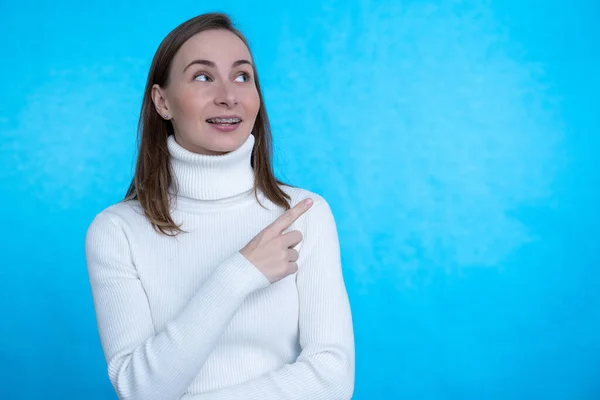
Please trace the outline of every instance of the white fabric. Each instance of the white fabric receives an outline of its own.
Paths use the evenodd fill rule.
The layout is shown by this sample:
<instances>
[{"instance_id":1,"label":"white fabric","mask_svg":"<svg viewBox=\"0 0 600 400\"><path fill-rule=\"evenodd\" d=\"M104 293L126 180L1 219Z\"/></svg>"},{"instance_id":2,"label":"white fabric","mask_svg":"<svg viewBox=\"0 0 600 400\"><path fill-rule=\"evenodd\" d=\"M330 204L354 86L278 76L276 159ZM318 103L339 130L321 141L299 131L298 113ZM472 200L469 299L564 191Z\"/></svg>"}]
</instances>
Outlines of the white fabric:
<instances>
[{"instance_id":1,"label":"white fabric","mask_svg":"<svg viewBox=\"0 0 600 400\"><path fill-rule=\"evenodd\" d=\"M254 178L250 161L255 137L251 135L242 146L226 155L210 156L189 152L169 136L168 146L179 192L172 202L172 217L187 232L174 237L158 234L144 216L137 201L119 202L100 212L88 227L85 245L87 266L100 338L108 368L108 376L120 399L159 400L311 399L350 399L354 388L355 356L351 310L342 274L339 241L332 210L324 198L305 189L281 186L292 198L292 206L307 197L313 197L314 205L287 230L300 230L305 238L296 248L300 253L297 273L273 284L239 252L246 243L285 211L273 204L259 190L258 197L264 208L257 201L252 190Z\"/></svg>"}]
</instances>

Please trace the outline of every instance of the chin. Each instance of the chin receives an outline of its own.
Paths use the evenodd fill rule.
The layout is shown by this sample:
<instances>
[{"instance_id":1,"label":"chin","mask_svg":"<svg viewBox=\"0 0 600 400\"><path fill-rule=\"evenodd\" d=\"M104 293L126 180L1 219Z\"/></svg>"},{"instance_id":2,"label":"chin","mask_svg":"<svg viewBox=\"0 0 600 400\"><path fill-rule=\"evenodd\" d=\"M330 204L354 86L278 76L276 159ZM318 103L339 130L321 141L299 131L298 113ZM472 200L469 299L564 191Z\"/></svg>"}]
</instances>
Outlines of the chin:
<instances>
[{"instance_id":1,"label":"chin","mask_svg":"<svg viewBox=\"0 0 600 400\"><path fill-rule=\"evenodd\" d=\"M235 150L241 146L249 136L247 133L243 134L235 132L229 133L219 133L219 135L210 135L212 136L209 142L203 147L212 153L225 154Z\"/></svg>"}]
</instances>

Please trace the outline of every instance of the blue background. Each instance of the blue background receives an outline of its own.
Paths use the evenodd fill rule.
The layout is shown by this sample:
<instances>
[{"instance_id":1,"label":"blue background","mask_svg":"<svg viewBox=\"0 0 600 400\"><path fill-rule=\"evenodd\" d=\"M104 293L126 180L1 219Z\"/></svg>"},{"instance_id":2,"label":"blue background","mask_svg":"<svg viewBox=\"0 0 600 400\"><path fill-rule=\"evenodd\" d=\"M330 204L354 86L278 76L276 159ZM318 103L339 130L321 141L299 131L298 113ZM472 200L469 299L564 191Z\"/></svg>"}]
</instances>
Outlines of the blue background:
<instances>
[{"instance_id":1,"label":"blue background","mask_svg":"<svg viewBox=\"0 0 600 400\"><path fill-rule=\"evenodd\" d=\"M318 192L330 202L338 223L345 277L353 311L356 339L356 399L566 399L600 399L600 162L596 161L600 148L600 4L595 1L309 1L290 3L279 1L160 2L3 1L0 25L2 45L0 113L0 216L2 223L0 283L0 394L7 399L117 399L109 382L99 341L84 257L84 234L95 213L124 197L135 163L135 130L147 71L159 42L174 26L202 12L220 10L230 13L251 42L274 130L276 175L288 182Z\"/></svg>"}]
</instances>

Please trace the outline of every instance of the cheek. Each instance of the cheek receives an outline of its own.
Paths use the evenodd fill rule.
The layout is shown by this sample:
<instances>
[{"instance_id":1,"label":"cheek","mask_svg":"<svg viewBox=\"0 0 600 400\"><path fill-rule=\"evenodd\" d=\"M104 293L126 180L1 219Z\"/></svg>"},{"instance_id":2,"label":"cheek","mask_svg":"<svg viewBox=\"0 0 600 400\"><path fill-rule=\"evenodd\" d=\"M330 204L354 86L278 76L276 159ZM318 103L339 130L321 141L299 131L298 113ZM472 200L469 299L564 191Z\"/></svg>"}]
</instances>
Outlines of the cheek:
<instances>
[{"instance_id":1,"label":"cheek","mask_svg":"<svg viewBox=\"0 0 600 400\"><path fill-rule=\"evenodd\" d=\"M256 89L253 89L255 90L249 91L246 95L245 101L246 107L248 112L255 114L258 112L260 105L260 101L258 93Z\"/></svg>"},{"instance_id":2,"label":"cheek","mask_svg":"<svg viewBox=\"0 0 600 400\"><path fill-rule=\"evenodd\" d=\"M178 111L185 117L193 118L197 117L198 113L204 108L208 100L208 96L200 94L196 91L181 91L174 99L174 104Z\"/></svg>"}]
</instances>

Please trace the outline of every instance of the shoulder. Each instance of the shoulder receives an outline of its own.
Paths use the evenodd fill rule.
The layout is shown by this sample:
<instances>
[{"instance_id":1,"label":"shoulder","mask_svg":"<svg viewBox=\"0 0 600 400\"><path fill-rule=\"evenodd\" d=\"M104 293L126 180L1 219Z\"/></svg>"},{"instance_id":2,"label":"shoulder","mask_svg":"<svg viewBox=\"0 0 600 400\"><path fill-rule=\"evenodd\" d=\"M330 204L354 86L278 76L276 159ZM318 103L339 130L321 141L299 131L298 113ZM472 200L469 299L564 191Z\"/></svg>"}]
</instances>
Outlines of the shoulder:
<instances>
[{"instance_id":1,"label":"shoulder","mask_svg":"<svg viewBox=\"0 0 600 400\"><path fill-rule=\"evenodd\" d=\"M329 203L325 197L318 193L302 188L285 185L281 185L282 190L291 197L290 203L292 207L307 198L311 198L313 200L313 204L299 220L305 228L308 225L317 223L322 224L328 223L335 225L334 215Z\"/></svg>"},{"instance_id":2,"label":"shoulder","mask_svg":"<svg viewBox=\"0 0 600 400\"><path fill-rule=\"evenodd\" d=\"M291 206L294 206L306 198L313 198L313 204L289 229L291 230L296 229L302 232L303 236L303 240L296 249L300 252L303 247L309 255L316 248L324 249L322 248L334 249L339 248L339 242L337 230L337 224L331 207L326 198L320 194L306 189L295 187L285 186L281 188L291 197Z\"/></svg>"},{"instance_id":3,"label":"shoulder","mask_svg":"<svg viewBox=\"0 0 600 400\"><path fill-rule=\"evenodd\" d=\"M292 198L290 202L292 207L306 198L310 198L313 200L313 204L312 208L322 203L328 207L329 206L325 198L321 195L317 193L304 188L288 186L289 185L280 185L281 189Z\"/></svg>"},{"instance_id":4,"label":"shoulder","mask_svg":"<svg viewBox=\"0 0 600 400\"><path fill-rule=\"evenodd\" d=\"M126 233L131 229L142 224L147 224L147 222L142 209L138 202L133 200L119 202L111 205L98 212L93 218L87 229L86 235L89 237L102 232L117 232Z\"/></svg>"}]
</instances>

